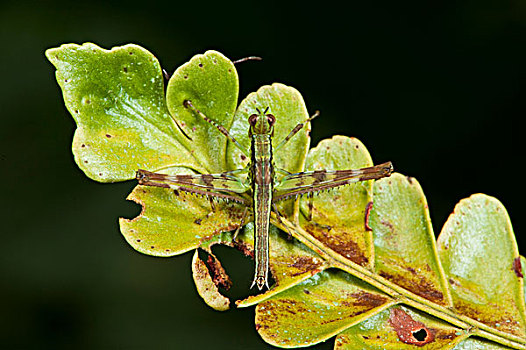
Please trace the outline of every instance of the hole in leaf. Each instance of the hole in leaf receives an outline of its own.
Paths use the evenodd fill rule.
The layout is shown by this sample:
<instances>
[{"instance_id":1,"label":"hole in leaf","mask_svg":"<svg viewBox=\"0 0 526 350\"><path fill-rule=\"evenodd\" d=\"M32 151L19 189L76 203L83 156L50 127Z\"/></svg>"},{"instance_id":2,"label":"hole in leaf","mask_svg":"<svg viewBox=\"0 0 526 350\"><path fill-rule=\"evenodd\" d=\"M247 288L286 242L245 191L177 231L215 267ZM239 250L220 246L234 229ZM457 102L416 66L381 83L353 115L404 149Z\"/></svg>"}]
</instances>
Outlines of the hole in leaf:
<instances>
[{"instance_id":1,"label":"hole in leaf","mask_svg":"<svg viewBox=\"0 0 526 350\"><path fill-rule=\"evenodd\" d=\"M203 64L201 63L200 62L198 66L201 68L203 68Z\"/></svg>"},{"instance_id":2,"label":"hole in leaf","mask_svg":"<svg viewBox=\"0 0 526 350\"><path fill-rule=\"evenodd\" d=\"M412 333L414 338L418 341L423 341L425 340L427 336L427 331L423 328L417 331L413 332Z\"/></svg>"}]
</instances>

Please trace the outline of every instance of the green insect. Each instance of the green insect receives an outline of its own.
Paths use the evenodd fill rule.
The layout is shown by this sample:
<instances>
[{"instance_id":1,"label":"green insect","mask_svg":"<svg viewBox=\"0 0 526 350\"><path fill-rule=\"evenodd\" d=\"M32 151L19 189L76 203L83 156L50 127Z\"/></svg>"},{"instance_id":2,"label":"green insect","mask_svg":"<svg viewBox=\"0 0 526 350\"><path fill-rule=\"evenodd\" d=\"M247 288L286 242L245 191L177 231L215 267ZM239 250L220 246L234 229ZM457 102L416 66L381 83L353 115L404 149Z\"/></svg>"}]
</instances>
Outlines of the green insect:
<instances>
[{"instance_id":1,"label":"green insect","mask_svg":"<svg viewBox=\"0 0 526 350\"><path fill-rule=\"evenodd\" d=\"M251 288L256 285L260 291L265 287L269 288L268 282L269 260L269 233L270 217L273 209L279 221L281 217L276 205L279 201L305 194L311 195L317 192L356 182L382 178L390 175L393 169L390 161L376 166L353 170L321 170L292 173L275 167L273 161L273 153L282 147L309 122L317 116L318 112L303 122L295 126L283 140L273 147L273 136L276 117L268 112L269 106L263 111L256 109L258 113L250 115L248 119L251 144L250 150L245 150L225 128L207 117L194 106L191 101L186 100L184 106L214 126L241 150L250 161L245 168L217 174L179 175L170 175L155 173L138 169L136 177L141 185L162 187L237 202L246 206L240 227L244 225L247 214L251 210L255 229L255 275ZM246 180L235 176L248 173ZM277 173L282 174L278 178Z\"/></svg>"}]
</instances>

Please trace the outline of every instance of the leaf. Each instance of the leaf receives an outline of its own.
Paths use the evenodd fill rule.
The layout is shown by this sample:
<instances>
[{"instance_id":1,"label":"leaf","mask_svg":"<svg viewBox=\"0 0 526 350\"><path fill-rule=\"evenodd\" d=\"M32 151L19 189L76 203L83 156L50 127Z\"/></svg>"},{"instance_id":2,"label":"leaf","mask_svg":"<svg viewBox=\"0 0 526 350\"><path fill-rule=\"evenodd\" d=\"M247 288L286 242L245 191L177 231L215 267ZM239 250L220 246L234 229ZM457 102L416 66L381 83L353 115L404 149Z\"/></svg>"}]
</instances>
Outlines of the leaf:
<instances>
[{"instance_id":1,"label":"leaf","mask_svg":"<svg viewBox=\"0 0 526 350\"><path fill-rule=\"evenodd\" d=\"M308 280L299 284L294 287L258 304L256 308L256 328L264 340L273 345L281 347L294 347L311 345L325 340L337 334L350 326L363 320L393 304L393 300L376 289L353 277L348 274L335 270L320 273Z\"/></svg>"},{"instance_id":2,"label":"leaf","mask_svg":"<svg viewBox=\"0 0 526 350\"><path fill-rule=\"evenodd\" d=\"M417 347L423 349L456 349L457 344L466 340L470 334L447 323L429 316L424 313L401 306L396 306L375 315L365 321L342 332L335 340L335 349L341 350L346 349L413 349Z\"/></svg>"},{"instance_id":3,"label":"leaf","mask_svg":"<svg viewBox=\"0 0 526 350\"><path fill-rule=\"evenodd\" d=\"M438 240L438 251L450 285L455 309L460 313L485 324L502 332L513 334L523 338L526 334L526 319L525 315L523 281L514 270L514 262L521 260L518 251L507 212L502 204L494 198L478 194L459 202L454 211L445 224Z\"/></svg>"},{"instance_id":4,"label":"leaf","mask_svg":"<svg viewBox=\"0 0 526 350\"><path fill-rule=\"evenodd\" d=\"M375 256L375 270L378 275L430 301L446 306L451 306L451 299L442 267L438 259L435 240L430 220L427 202L419 183L415 179L397 174L393 174L390 178L376 183L374 189L374 204L369 221L374 234Z\"/></svg>"},{"instance_id":5,"label":"leaf","mask_svg":"<svg viewBox=\"0 0 526 350\"><path fill-rule=\"evenodd\" d=\"M121 231L129 244L135 249L142 253L157 256L174 256L199 247L216 239L221 232L230 231L237 228L242 219L243 208L239 204L231 203L227 204L217 203L217 210L212 210L210 202L206 199L179 191L177 195L174 191L164 188L141 186L136 186L127 199L140 204L143 208L139 216L131 220L123 218L119 220Z\"/></svg>"},{"instance_id":6,"label":"leaf","mask_svg":"<svg viewBox=\"0 0 526 350\"><path fill-rule=\"evenodd\" d=\"M220 294L216 285L211 276L205 263L199 258L197 249L193 255L192 266L192 272L197 291L206 303L213 308L219 311L224 311L229 309L230 302L229 299Z\"/></svg>"},{"instance_id":7,"label":"leaf","mask_svg":"<svg viewBox=\"0 0 526 350\"><path fill-rule=\"evenodd\" d=\"M139 168L154 170L174 165L191 168L200 171L205 169L189 150L179 143L184 137L177 128L167 108L164 96L162 71L158 61L151 53L136 45L127 45L106 50L90 43L81 45L69 44L47 50L45 55L56 68L56 79L62 90L66 107L77 123L72 149L78 166L92 179L103 182L111 182L132 179Z\"/></svg>"},{"instance_id":8,"label":"leaf","mask_svg":"<svg viewBox=\"0 0 526 350\"><path fill-rule=\"evenodd\" d=\"M300 225L311 235L341 256L367 268L372 268L374 259L372 232L365 227L365 213L368 205L372 200L372 181L366 181L335 189L328 192L321 193L313 199L312 220L308 220L304 217L309 211L309 199L304 196L300 200L303 216L300 217ZM329 169L333 170L356 169L373 165L371 158L366 148L358 139L341 136L335 136L331 139L321 141L317 147L310 150L307 160L307 170Z\"/></svg>"},{"instance_id":9,"label":"leaf","mask_svg":"<svg viewBox=\"0 0 526 350\"><path fill-rule=\"evenodd\" d=\"M216 127L206 121L183 104L190 99L192 104L206 116L225 128L229 129L233 119L237 104L239 86L237 72L232 62L217 51L208 51L204 54L195 56L188 62L178 68L172 76L168 84L166 95L168 109L180 124L187 135L191 138L192 142L187 140L183 142L195 157L201 161L208 173L218 173L226 170L225 157L227 138L219 133Z\"/></svg>"},{"instance_id":10,"label":"leaf","mask_svg":"<svg viewBox=\"0 0 526 350\"><path fill-rule=\"evenodd\" d=\"M250 150L251 141L248 136L249 127L248 120L250 115L257 113L256 108L263 110L269 107L268 113L272 113L277 119L274 127L273 146L277 146L297 124L302 123L309 117L301 94L294 88L281 84L276 83L269 86L263 86L256 92L250 94L239 104L230 132L246 150ZM306 157L310 142L309 129L305 126L282 148L273 154L276 167L292 173L303 171ZM249 160L241 156L241 151L230 141L227 151L227 161L230 169L237 169L244 168Z\"/></svg>"}]
</instances>

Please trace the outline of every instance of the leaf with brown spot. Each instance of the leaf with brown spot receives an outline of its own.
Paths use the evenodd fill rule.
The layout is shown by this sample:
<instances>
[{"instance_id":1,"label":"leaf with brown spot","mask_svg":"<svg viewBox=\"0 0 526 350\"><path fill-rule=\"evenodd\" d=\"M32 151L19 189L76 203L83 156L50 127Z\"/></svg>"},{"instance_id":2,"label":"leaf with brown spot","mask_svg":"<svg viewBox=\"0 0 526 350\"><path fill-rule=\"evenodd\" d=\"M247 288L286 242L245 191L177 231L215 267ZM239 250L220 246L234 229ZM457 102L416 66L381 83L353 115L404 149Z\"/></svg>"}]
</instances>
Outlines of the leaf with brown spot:
<instances>
[{"instance_id":1,"label":"leaf with brown spot","mask_svg":"<svg viewBox=\"0 0 526 350\"><path fill-rule=\"evenodd\" d=\"M499 331L522 337L526 337L526 325L523 280L515 271L519 253L507 213L503 205L493 197L477 194L458 203L453 214L448 219L438 239L438 251L451 287L454 307L458 312Z\"/></svg>"},{"instance_id":2,"label":"leaf with brown spot","mask_svg":"<svg viewBox=\"0 0 526 350\"><path fill-rule=\"evenodd\" d=\"M236 302L238 307L246 307L254 305L296 285L329 267L329 264L317 254L303 244L295 240L290 240L281 232L275 227L271 227L269 232L271 244L270 247L270 270L275 283L270 290L247 298ZM243 234L239 236L238 241L253 249L253 224L251 223L245 227Z\"/></svg>"},{"instance_id":3,"label":"leaf with brown spot","mask_svg":"<svg viewBox=\"0 0 526 350\"><path fill-rule=\"evenodd\" d=\"M374 252L372 232L366 229L365 222L365 215L368 204L372 199L372 191L373 181L366 181L333 189L328 192L319 193L312 200L312 211L310 207L310 200L306 195L300 199L300 203L302 214L300 218L300 225L312 236L329 248L343 257L367 268L372 268L374 261ZM321 141L318 146L310 150L307 159L306 170L330 169L335 170L356 169L374 165L366 148L358 139L341 136L335 136L331 139ZM309 212L312 212L312 218L308 221Z\"/></svg>"},{"instance_id":4,"label":"leaf with brown spot","mask_svg":"<svg viewBox=\"0 0 526 350\"><path fill-rule=\"evenodd\" d=\"M436 303L446 306L451 305L451 299L444 276L443 269L438 259L435 239L430 220L426 199L420 186L416 179L409 181L407 177L394 173L390 178L382 179L375 182L374 187L374 201L369 220L374 235L375 249L375 270L377 274L417 295Z\"/></svg>"},{"instance_id":5,"label":"leaf with brown spot","mask_svg":"<svg viewBox=\"0 0 526 350\"><path fill-rule=\"evenodd\" d=\"M230 302L228 298L220 294L217 285L214 281L205 264L198 256L198 251L196 250L193 257L192 264L193 279L199 294L207 305L219 311L224 311L229 309Z\"/></svg>"},{"instance_id":6,"label":"leaf with brown spot","mask_svg":"<svg viewBox=\"0 0 526 350\"><path fill-rule=\"evenodd\" d=\"M319 274L289 289L258 304L256 308L256 322L259 326L258 331L265 341L275 346L284 347L290 347L307 346L324 341L346 329L396 303L393 299L350 275L337 270L330 270Z\"/></svg>"},{"instance_id":7,"label":"leaf with brown spot","mask_svg":"<svg viewBox=\"0 0 526 350\"><path fill-rule=\"evenodd\" d=\"M371 349L395 350L414 349L454 349L456 345L467 339L469 334L461 329L454 327L447 323L406 307L394 306L377 314L366 320L344 331L335 339L335 349L342 350L347 349L351 350L358 349L366 350Z\"/></svg>"}]
</instances>

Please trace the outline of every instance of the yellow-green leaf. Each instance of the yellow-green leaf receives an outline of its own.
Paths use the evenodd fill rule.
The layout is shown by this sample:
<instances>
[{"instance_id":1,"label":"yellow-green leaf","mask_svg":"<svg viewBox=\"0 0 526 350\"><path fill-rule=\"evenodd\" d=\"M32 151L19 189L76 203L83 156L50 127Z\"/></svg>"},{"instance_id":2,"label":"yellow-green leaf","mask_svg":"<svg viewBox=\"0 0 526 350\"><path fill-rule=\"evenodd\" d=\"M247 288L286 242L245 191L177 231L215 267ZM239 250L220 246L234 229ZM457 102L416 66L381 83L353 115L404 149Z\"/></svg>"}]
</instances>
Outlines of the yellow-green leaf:
<instances>
[{"instance_id":1,"label":"yellow-green leaf","mask_svg":"<svg viewBox=\"0 0 526 350\"><path fill-rule=\"evenodd\" d=\"M127 45L106 50L90 43L81 45L69 44L47 50L46 56L56 68L56 79L62 90L66 107L77 123L72 149L78 166L92 179L103 182L111 182L132 179L139 168L154 170L172 165L188 167L199 171L204 169L191 152L180 143L183 138L166 106L163 87L164 83L160 65L156 58L148 51L136 45Z\"/></svg>"},{"instance_id":2,"label":"yellow-green leaf","mask_svg":"<svg viewBox=\"0 0 526 350\"><path fill-rule=\"evenodd\" d=\"M375 270L378 275L416 294L433 302L446 306L451 305L451 299L444 276L443 270L437 255L435 239L432 228L426 199L418 182L413 178L405 177L399 174L393 174L390 178L386 178L376 181L374 185L374 204L371 211L369 222L374 234L375 256Z\"/></svg>"},{"instance_id":3,"label":"yellow-green leaf","mask_svg":"<svg viewBox=\"0 0 526 350\"><path fill-rule=\"evenodd\" d=\"M493 197L477 194L458 203L453 214L448 219L438 239L438 251L450 285L455 309L459 312L498 331L525 337L526 331L523 280L514 270L515 262L520 258L508 215L503 205Z\"/></svg>"}]
</instances>

